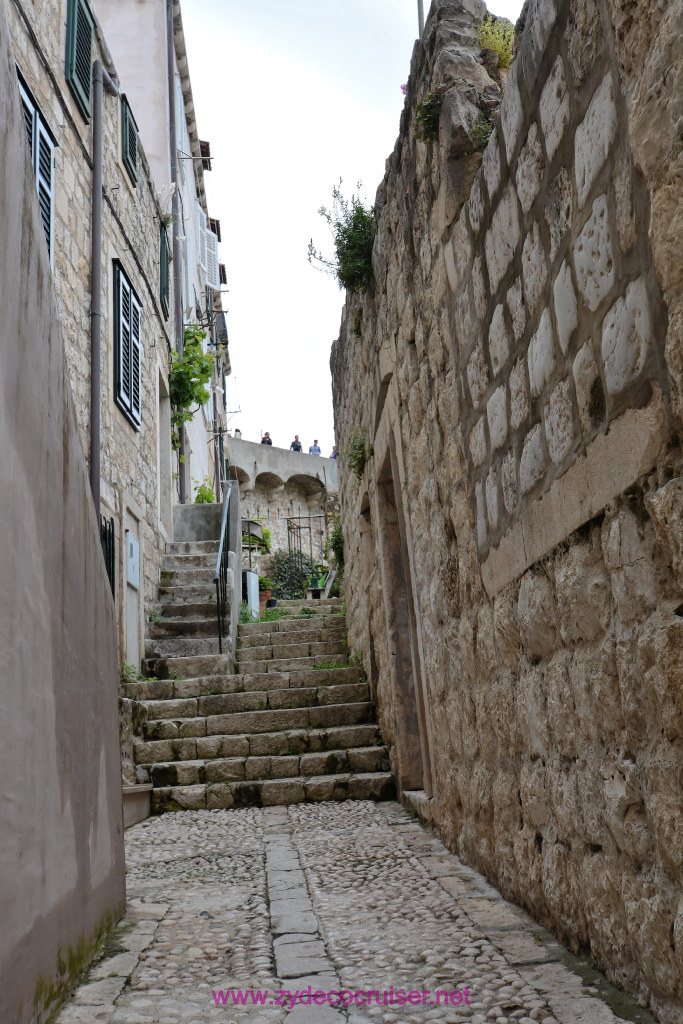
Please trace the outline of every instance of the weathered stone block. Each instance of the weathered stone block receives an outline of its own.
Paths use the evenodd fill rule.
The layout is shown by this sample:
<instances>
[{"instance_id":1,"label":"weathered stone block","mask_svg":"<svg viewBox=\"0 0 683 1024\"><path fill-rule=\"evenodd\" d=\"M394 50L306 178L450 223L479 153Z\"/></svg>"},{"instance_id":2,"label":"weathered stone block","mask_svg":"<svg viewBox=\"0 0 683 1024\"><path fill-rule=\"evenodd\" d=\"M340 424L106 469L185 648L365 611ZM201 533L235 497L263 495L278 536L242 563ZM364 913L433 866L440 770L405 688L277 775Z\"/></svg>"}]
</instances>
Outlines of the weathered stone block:
<instances>
[{"instance_id":1,"label":"weathered stone block","mask_svg":"<svg viewBox=\"0 0 683 1024\"><path fill-rule=\"evenodd\" d=\"M482 482L476 482L475 487L476 515L477 541L480 547L485 546L487 539L487 521L484 498L484 491Z\"/></svg>"},{"instance_id":2,"label":"weathered stone block","mask_svg":"<svg viewBox=\"0 0 683 1024\"><path fill-rule=\"evenodd\" d=\"M503 192L491 219L491 225L485 236L485 249L491 287L495 292L512 259L520 238L520 229L516 197L512 185L508 183Z\"/></svg>"},{"instance_id":3,"label":"weathered stone block","mask_svg":"<svg viewBox=\"0 0 683 1024\"><path fill-rule=\"evenodd\" d=\"M537 306L548 278L548 265L543 248L540 231L538 223L534 223L533 227L525 239L522 254L522 271L524 283L524 290L528 307L533 314Z\"/></svg>"},{"instance_id":4,"label":"weathered stone block","mask_svg":"<svg viewBox=\"0 0 683 1024\"><path fill-rule=\"evenodd\" d=\"M506 440L508 431L507 420L507 404L506 385L501 385L492 394L487 404L487 417L489 425L489 432L492 448L496 449L502 446Z\"/></svg>"},{"instance_id":5,"label":"weathered stone block","mask_svg":"<svg viewBox=\"0 0 683 1024\"><path fill-rule=\"evenodd\" d=\"M565 643L593 641L603 634L608 627L610 616L610 596L609 579L601 555L599 546L593 547L585 544L571 546L566 553L559 558L555 570L555 582L561 635Z\"/></svg>"},{"instance_id":6,"label":"weathered stone block","mask_svg":"<svg viewBox=\"0 0 683 1024\"><path fill-rule=\"evenodd\" d=\"M595 311L614 285L615 268L607 202L606 196L602 195L594 201L591 214L573 247L574 263L579 289L589 309Z\"/></svg>"},{"instance_id":7,"label":"weathered stone block","mask_svg":"<svg viewBox=\"0 0 683 1024\"><path fill-rule=\"evenodd\" d=\"M532 123L525 143L519 155L516 176L517 193L523 210L528 213L540 189L544 171L545 165L537 123Z\"/></svg>"},{"instance_id":8,"label":"weathered stone block","mask_svg":"<svg viewBox=\"0 0 683 1024\"><path fill-rule=\"evenodd\" d=\"M617 128L617 114L614 99L614 87L611 72L608 72L593 96L584 120L577 128L575 138L575 171L579 208L584 204L598 173L606 160L610 147L616 136Z\"/></svg>"},{"instance_id":9,"label":"weathered stone block","mask_svg":"<svg viewBox=\"0 0 683 1024\"><path fill-rule=\"evenodd\" d=\"M478 234L484 218L484 202L482 192L481 171L476 176L474 180L467 205L469 212L470 223L474 234Z\"/></svg>"},{"instance_id":10,"label":"weathered stone block","mask_svg":"<svg viewBox=\"0 0 683 1024\"><path fill-rule=\"evenodd\" d=\"M485 460L487 455L487 447L485 429L485 417L482 416L475 425L470 434L469 443L470 451L473 462L476 467L480 466Z\"/></svg>"},{"instance_id":11,"label":"weathered stone block","mask_svg":"<svg viewBox=\"0 0 683 1024\"><path fill-rule=\"evenodd\" d=\"M482 345L480 343L475 349L469 359L467 365L467 378L473 405L475 409L479 408L488 389L489 383L489 378L488 367L485 358Z\"/></svg>"},{"instance_id":12,"label":"weathered stone block","mask_svg":"<svg viewBox=\"0 0 683 1024\"><path fill-rule=\"evenodd\" d=\"M512 426L515 430L522 424L529 412L528 392L526 378L526 361L522 358L516 362L510 373L510 418Z\"/></svg>"},{"instance_id":13,"label":"weathered stone block","mask_svg":"<svg viewBox=\"0 0 683 1024\"><path fill-rule=\"evenodd\" d=\"M549 312L546 307L541 317L538 328L530 341L528 361L531 393L534 398L540 396L552 374L555 362L555 347L552 324Z\"/></svg>"},{"instance_id":14,"label":"weathered stone block","mask_svg":"<svg viewBox=\"0 0 683 1024\"><path fill-rule=\"evenodd\" d=\"M487 292L482 271L482 261L481 256L477 256L474 261L472 269L472 291L476 313L477 317L481 320L485 317L487 298Z\"/></svg>"},{"instance_id":15,"label":"weathered stone block","mask_svg":"<svg viewBox=\"0 0 683 1024\"><path fill-rule=\"evenodd\" d=\"M512 515L517 506L518 494L517 471L517 461L514 450L510 450L506 455L503 461L501 474L504 505L508 513Z\"/></svg>"},{"instance_id":16,"label":"weathered stone block","mask_svg":"<svg viewBox=\"0 0 683 1024\"><path fill-rule=\"evenodd\" d=\"M493 202L496 193L500 184L501 174L501 157L497 134L495 129L490 138L482 160L482 170L491 202Z\"/></svg>"},{"instance_id":17,"label":"weathered stone block","mask_svg":"<svg viewBox=\"0 0 683 1024\"><path fill-rule=\"evenodd\" d=\"M517 618L523 647L530 660L535 661L549 656L554 652L557 642L557 614L552 586L545 573L530 571L522 577L517 604Z\"/></svg>"},{"instance_id":18,"label":"weathered stone block","mask_svg":"<svg viewBox=\"0 0 683 1024\"><path fill-rule=\"evenodd\" d=\"M515 151L519 134L523 124L524 116L518 84L518 80L520 72L519 62L515 62L510 70L500 110L501 124L508 162L510 162Z\"/></svg>"},{"instance_id":19,"label":"weathered stone block","mask_svg":"<svg viewBox=\"0 0 683 1024\"><path fill-rule=\"evenodd\" d=\"M572 0L569 13L567 37L568 53L572 75L575 85L580 86L602 52L605 44L598 0Z\"/></svg>"},{"instance_id":20,"label":"weathered stone block","mask_svg":"<svg viewBox=\"0 0 683 1024\"><path fill-rule=\"evenodd\" d=\"M578 324L578 310L576 296L571 277L571 272L567 262L563 261L553 286L554 301L558 338L562 352L566 355L572 335Z\"/></svg>"},{"instance_id":21,"label":"weathered stone block","mask_svg":"<svg viewBox=\"0 0 683 1024\"><path fill-rule=\"evenodd\" d=\"M550 260L554 260L561 243L571 224L573 207L572 188L566 168L562 167L548 189L545 207L545 217L550 233Z\"/></svg>"},{"instance_id":22,"label":"weathered stone block","mask_svg":"<svg viewBox=\"0 0 683 1024\"><path fill-rule=\"evenodd\" d=\"M506 295L508 307L512 320L514 337L517 342L520 339L526 326L526 311L521 283L521 279L517 278L509 288Z\"/></svg>"},{"instance_id":23,"label":"weathered stone block","mask_svg":"<svg viewBox=\"0 0 683 1024\"><path fill-rule=\"evenodd\" d=\"M549 40L551 31L557 15L557 5L556 0L531 0L527 9L525 26L522 41L520 57L528 90L533 93L538 74L539 65Z\"/></svg>"},{"instance_id":24,"label":"weathered stone block","mask_svg":"<svg viewBox=\"0 0 683 1024\"><path fill-rule=\"evenodd\" d=\"M552 159L561 141L569 120L570 110L568 93L562 58L558 55L542 91L539 106L539 114L549 160Z\"/></svg>"},{"instance_id":25,"label":"weathered stone block","mask_svg":"<svg viewBox=\"0 0 683 1024\"><path fill-rule=\"evenodd\" d=\"M605 377L608 393L619 394L640 375L648 357L651 345L652 329L646 281L642 277L628 285L625 297L618 299L603 321L602 342L602 354L605 370Z\"/></svg>"},{"instance_id":26,"label":"weathered stone block","mask_svg":"<svg viewBox=\"0 0 683 1024\"><path fill-rule=\"evenodd\" d=\"M210 761L205 765L205 777L207 783L240 781L245 778L245 760L238 758L216 760Z\"/></svg>"},{"instance_id":27,"label":"weathered stone block","mask_svg":"<svg viewBox=\"0 0 683 1024\"><path fill-rule=\"evenodd\" d=\"M587 342L579 351L574 360L572 369L574 378L579 417L581 425L585 432L591 430L592 426L597 424L604 414L604 397L597 367L594 357L591 343Z\"/></svg>"},{"instance_id":28,"label":"weathered stone block","mask_svg":"<svg viewBox=\"0 0 683 1024\"><path fill-rule=\"evenodd\" d=\"M554 388L551 394L549 402L545 410L545 430L549 453L554 463L558 465L563 462L570 452L573 444L574 436L574 422L572 402L568 381L563 381Z\"/></svg>"},{"instance_id":29,"label":"weathered stone block","mask_svg":"<svg viewBox=\"0 0 683 1024\"><path fill-rule=\"evenodd\" d=\"M506 364L510 349L508 331L504 316L504 305L499 304L492 315L489 336L489 352L494 378Z\"/></svg>"},{"instance_id":30,"label":"weathered stone block","mask_svg":"<svg viewBox=\"0 0 683 1024\"><path fill-rule=\"evenodd\" d=\"M489 523L492 529L497 529L499 513L498 502L498 483L496 470L492 468L487 475L485 488L486 498L486 504Z\"/></svg>"},{"instance_id":31,"label":"weathered stone block","mask_svg":"<svg viewBox=\"0 0 683 1024\"><path fill-rule=\"evenodd\" d=\"M537 423L528 434L525 440L520 461L519 479L523 494L529 492L542 477L545 471L547 460L543 444L543 435L541 425Z\"/></svg>"}]
</instances>

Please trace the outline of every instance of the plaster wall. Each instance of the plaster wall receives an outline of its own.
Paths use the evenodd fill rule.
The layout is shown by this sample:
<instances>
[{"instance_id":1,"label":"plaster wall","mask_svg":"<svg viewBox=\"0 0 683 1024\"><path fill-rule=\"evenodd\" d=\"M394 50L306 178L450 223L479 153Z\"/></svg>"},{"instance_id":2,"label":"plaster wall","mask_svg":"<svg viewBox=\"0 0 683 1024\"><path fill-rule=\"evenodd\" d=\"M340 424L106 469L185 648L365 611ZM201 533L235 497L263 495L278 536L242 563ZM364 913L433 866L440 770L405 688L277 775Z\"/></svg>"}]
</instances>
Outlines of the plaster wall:
<instances>
[{"instance_id":1,"label":"plaster wall","mask_svg":"<svg viewBox=\"0 0 683 1024\"><path fill-rule=\"evenodd\" d=\"M680 266L680 154L675 125L680 117L680 4L607 0L535 0L524 7L516 60L507 74L478 45L476 29L485 9L477 0L433 3L423 39L414 52L400 134L377 194L373 284L364 295L348 294L341 329L331 360L345 550L349 645L362 651L401 788L426 790L432 819L448 844L574 948L586 949L605 971L668 1022L675 1021L682 1002L683 921L680 891L683 846L681 704L683 673ZM416 103L441 82L448 85L435 144L418 143L411 129ZM375 453L359 486L344 464L344 447L357 427L365 431ZM486 150L477 153L468 128L482 114L495 125Z\"/></svg>"},{"instance_id":2,"label":"plaster wall","mask_svg":"<svg viewBox=\"0 0 683 1024\"><path fill-rule=\"evenodd\" d=\"M28 151L4 4L0 6L0 148L4 157L0 182L0 222L3 238L14 240L3 256L0 295L4 314L0 342L0 423L3 439L0 502L4 541L0 548L0 652L0 769L4 783L0 805L0 1019L8 1024L46 1021L88 960L100 935L122 915L125 903L123 833L117 717L118 664L115 608L106 574L72 394L59 315Z\"/></svg>"}]
</instances>

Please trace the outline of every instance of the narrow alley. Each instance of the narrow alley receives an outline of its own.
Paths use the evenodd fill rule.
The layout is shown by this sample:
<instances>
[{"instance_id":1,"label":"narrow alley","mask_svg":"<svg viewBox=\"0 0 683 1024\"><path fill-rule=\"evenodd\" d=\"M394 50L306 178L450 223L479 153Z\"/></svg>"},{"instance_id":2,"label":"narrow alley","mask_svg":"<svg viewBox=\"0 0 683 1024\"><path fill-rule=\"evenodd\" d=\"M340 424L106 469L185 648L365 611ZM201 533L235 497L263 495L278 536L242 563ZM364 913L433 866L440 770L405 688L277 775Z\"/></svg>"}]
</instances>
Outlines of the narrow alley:
<instances>
[{"instance_id":1,"label":"narrow alley","mask_svg":"<svg viewBox=\"0 0 683 1024\"><path fill-rule=\"evenodd\" d=\"M435 1021L452 1024L615 1024L624 1020L647 1024L653 1018L610 984L584 960L571 955L521 910L511 904L394 802L345 801L266 808L181 812L148 819L127 831L128 913L108 942L104 954L58 1018L58 1024L202 1024L215 1021L245 1024L325 1024L337 1021L401 1024ZM307 1006L307 987L326 996ZM351 1006L330 1007L335 1004L339 998Z\"/></svg>"}]
</instances>

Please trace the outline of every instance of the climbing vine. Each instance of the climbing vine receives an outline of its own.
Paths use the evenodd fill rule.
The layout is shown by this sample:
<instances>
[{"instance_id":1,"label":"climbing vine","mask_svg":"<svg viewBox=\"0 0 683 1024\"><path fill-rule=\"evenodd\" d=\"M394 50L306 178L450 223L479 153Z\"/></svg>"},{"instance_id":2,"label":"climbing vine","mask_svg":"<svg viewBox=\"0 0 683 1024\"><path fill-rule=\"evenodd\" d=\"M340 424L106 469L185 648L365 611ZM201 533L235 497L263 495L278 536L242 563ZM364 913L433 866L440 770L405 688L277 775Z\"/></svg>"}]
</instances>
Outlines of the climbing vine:
<instances>
[{"instance_id":1,"label":"climbing vine","mask_svg":"<svg viewBox=\"0 0 683 1024\"><path fill-rule=\"evenodd\" d=\"M171 365L169 373L169 391L172 408L172 442L175 449L180 447L180 429L187 422L191 421L198 408L207 402L210 396L209 383L213 372L214 358L211 353L203 353L202 342L207 333L197 325L185 326L183 355L179 356L176 351L171 351Z\"/></svg>"}]
</instances>

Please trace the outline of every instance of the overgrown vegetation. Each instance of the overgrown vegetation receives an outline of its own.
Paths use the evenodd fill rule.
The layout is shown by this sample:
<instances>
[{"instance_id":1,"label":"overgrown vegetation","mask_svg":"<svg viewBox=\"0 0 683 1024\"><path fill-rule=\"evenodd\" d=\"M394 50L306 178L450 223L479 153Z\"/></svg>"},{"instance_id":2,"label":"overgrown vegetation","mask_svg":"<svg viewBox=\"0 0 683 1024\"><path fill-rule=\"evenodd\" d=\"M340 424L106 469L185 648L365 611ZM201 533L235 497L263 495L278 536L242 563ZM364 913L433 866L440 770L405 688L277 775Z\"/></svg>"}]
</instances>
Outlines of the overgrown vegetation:
<instances>
[{"instance_id":1,"label":"overgrown vegetation","mask_svg":"<svg viewBox=\"0 0 683 1024\"><path fill-rule=\"evenodd\" d=\"M335 515L332 520L332 528L329 535L328 542L329 551L331 551L337 566L338 577L342 579L344 570L344 542L339 515Z\"/></svg>"},{"instance_id":2,"label":"overgrown vegetation","mask_svg":"<svg viewBox=\"0 0 683 1024\"><path fill-rule=\"evenodd\" d=\"M205 477L203 483L195 485L195 503L215 503L216 500L214 491L209 477Z\"/></svg>"},{"instance_id":3,"label":"overgrown vegetation","mask_svg":"<svg viewBox=\"0 0 683 1024\"><path fill-rule=\"evenodd\" d=\"M211 379L215 359L212 354L203 352L202 343L207 334L197 325L188 325L184 331L184 346L182 358L176 351L171 351L171 365L169 373L169 392L172 409L172 444L176 450L180 445L180 429L187 422L191 421L198 409L207 402L210 396L210 390L207 386Z\"/></svg>"},{"instance_id":4,"label":"overgrown vegetation","mask_svg":"<svg viewBox=\"0 0 683 1024\"><path fill-rule=\"evenodd\" d=\"M415 116L413 122L413 135L420 141L426 144L431 144L438 138L440 117L444 98L448 88L446 84L440 84L423 98L416 106Z\"/></svg>"},{"instance_id":5,"label":"overgrown vegetation","mask_svg":"<svg viewBox=\"0 0 683 1024\"><path fill-rule=\"evenodd\" d=\"M315 565L308 556L296 554L294 555L285 550L279 550L273 554L270 560L270 573L273 581L272 594L274 598L281 600L295 600L305 596L309 580L314 571Z\"/></svg>"},{"instance_id":6,"label":"overgrown vegetation","mask_svg":"<svg viewBox=\"0 0 683 1024\"><path fill-rule=\"evenodd\" d=\"M312 265L319 264L321 269L336 276L341 287L351 290L365 291L372 277L372 251L375 231L374 208L365 206L357 191L347 200L342 193L340 187L334 187L332 210L321 207L318 212L327 222L332 232L335 254L333 259L326 259L310 240L308 248L308 260ZM356 189L362 187L359 181Z\"/></svg>"},{"instance_id":7,"label":"overgrown vegetation","mask_svg":"<svg viewBox=\"0 0 683 1024\"><path fill-rule=\"evenodd\" d=\"M355 311L352 322L351 332L355 337L360 337L362 333L362 307L358 306Z\"/></svg>"},{"instance_id":8,"label":"overgrown vegetation","mask_svg":"<svg viewBox=\"0 0 683 1024\"><path fill-rule=\"evenodd\" d=\"M264 576L259 576L259 591L267 591L272 589L273 583L272 578Z\"/></svg>"},{"instance_id":9,"label":"overgrown vegetation","mask_svg":"<svg viewBox=\"0 0 683 1024\"><path fill-rule=\"evenodd\" d=\"M349 467L354 473L359 482L362 478L364 470L368 460L374 455L374 449L372 444L367 442L367 438L365 432L360 428L354 428L345 450L346 460Z\"/></svg>"},{"instance_id":10,"label":"overgrown vegetation","mask_svg":"<svg viewBox=\"0 0 683 1024\"><path fill-rule=\"evenodd\" d=\"M119 680L121 684L133 683L149 681L157 681L157 677L153 676L145 676L138 671L134 665L126 663L122 663L119 672Z\"/></svg>"},{"instance_id":11,"label":"overgrown vegetation","mask_svg":"<svg viewBox=\"0 0 683 1024\"><path fill-rule=\"evenodd\" d=\"M498 55L498 68L508 68L511 62L514 33L514 27L512 23L503 18L487 15L478 29L479 42L482 49L494 50Z\"/></svg>"},{"instance_id":12,"label":"overgrown vegetation","mask_svg":"<svg viewBox=\"0 0 683 1024\"><path fill-rule=\"evenodd\" d=\"M493 130L493 123L481 114L478 115L470 114L468 121L468 133L474 145L474 152L485 150Z\"/></svg>"}]
</instances>

